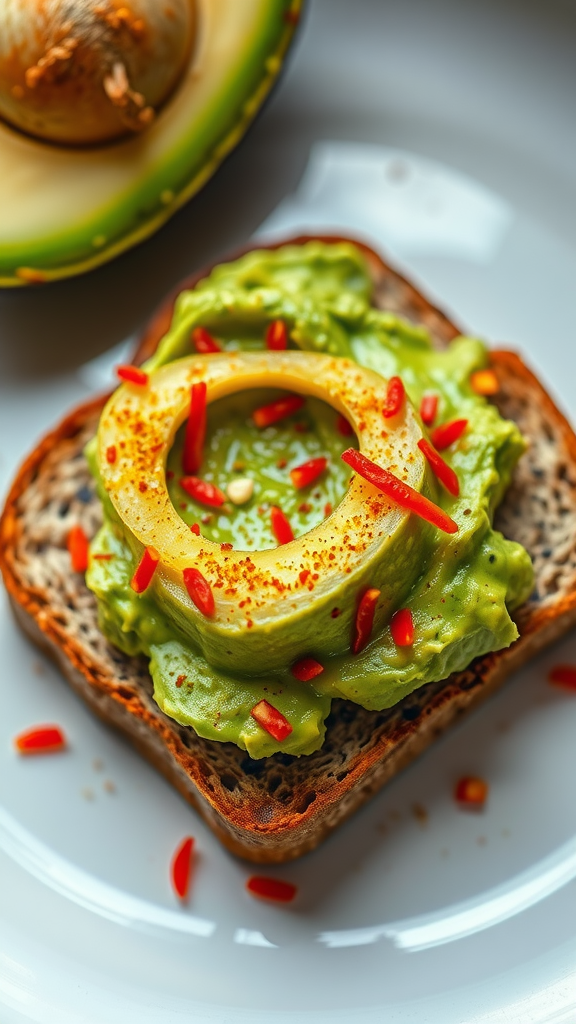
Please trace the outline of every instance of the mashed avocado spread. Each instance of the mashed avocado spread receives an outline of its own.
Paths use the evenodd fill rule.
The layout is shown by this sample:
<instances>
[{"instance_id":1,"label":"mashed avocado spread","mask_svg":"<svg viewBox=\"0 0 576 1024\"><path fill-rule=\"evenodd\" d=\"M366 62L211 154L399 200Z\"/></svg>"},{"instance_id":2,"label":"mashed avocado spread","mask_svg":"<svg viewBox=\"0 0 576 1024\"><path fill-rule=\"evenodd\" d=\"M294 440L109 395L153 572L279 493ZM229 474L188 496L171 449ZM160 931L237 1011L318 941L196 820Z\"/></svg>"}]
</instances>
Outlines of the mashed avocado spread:
<instances>
[{"instance_id":1,"label":"mashed avocado spread","mask_svg":"<svg viewBox=\"0 0 576 1024\"><path fill-rule=\"evenodd\" d=\"M189 371L192 329L203 326L226 353L262 353L267 326L276 319L286 323L290 352L323 353L328 365L349 376L360 366L373 382L401 376L411 403L406 414L416 430L428 436L416 412L426 391L438 395L437 424L464 417L468 422L464 434L441 454L459 477L460 493L454 498L442 487L424 460L408 452L403 457L424 493L459 525L452 535L394 507L367 484L359 492L372 511L376 539L364 525L335 537L338 510L356 485L340 454L354 443L338 410L315 394L290 415L264 428L256 426L251 413L281 396L277 380L265 390L262 381L210 402L200 477L225 492L237 480L248 496L241 505L228 501L216 508L197 501L181 484L184 423L175 433L160 475L178 519L199 534L198 562L213 585L218 609L212 620L185 606L169 579L155 581L140 595L129 586L142 551L112 498L101 448L109 423L104 412L99 434L86 450L104 508L104 524L92 543L87 582L97 597L101 629L123 652L148 656L157 704L169 716L209 739L234 742L256 759L274 753L307 754L321 747L332 698L346 698L374 711L389 707L419 686L464 668L477 656L508 646L519 635L510 614L531 592L533 572L527 551L492 529L493 516L525 445L516 425L502 419L495 407L471 388L470 375L488 364L482 342L460 336L444 351L435 351L426 330L372 306L370 277L361 252L351 244L310 242L273 251L257 251L217 268L193 290L179 295L170 329L145 367L152 382ZM252 621L249 610L219 622L219 600L233 607L232 564L244 588L266 589L268 611ZM369 586L381 590L370 641L357 655L349 647L360 595ZM282 740L276 739L252 717L251 710L264 699L288 721L293 730ZM409 607L414 621L414 644L397 647L388 628L392 613ZM327 458L326 469L308 486L296 488L289 471L314 458ZM271 507L282 509L296 540L279 548L271 524ZM291 667L306 656L318 660L324 670L306 683L295 678ZM319 555L306 549L307 538L321 533L324 547ZM137 485L144 490L158 486L144 471ZM351 563L340 571L342 545L347 545ZM376 528L386 514L392 525L380 536ZM293 587L286 582L287 565L295 566ZM138 409L138 389L132 389L131 407ZM387 420L378 419L385 445ZM196 356L201 363L221 356Z\"/></svg>"}]
</instances>

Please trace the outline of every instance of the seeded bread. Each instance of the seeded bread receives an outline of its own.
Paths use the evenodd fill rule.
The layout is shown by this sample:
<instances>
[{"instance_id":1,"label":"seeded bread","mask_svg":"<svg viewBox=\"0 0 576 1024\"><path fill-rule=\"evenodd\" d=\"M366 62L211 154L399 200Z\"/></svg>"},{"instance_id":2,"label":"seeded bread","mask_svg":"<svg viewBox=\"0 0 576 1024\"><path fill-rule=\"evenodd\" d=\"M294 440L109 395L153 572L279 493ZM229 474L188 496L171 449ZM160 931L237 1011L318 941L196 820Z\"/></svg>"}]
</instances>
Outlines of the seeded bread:
<instances>
[{"instance_id":1,"label":"seeded bread","mask_svg":"<svg viewBox=\"0 0 576 1024\"><path fill-rule=\"evenodd\" d=\"M576 623L576 436L535 377L513 352L494 351L490 357L501 387L495 400L502 414L516 421L530 443L497 516L496 527L528 549L534 561L536 580L532 596L515 616L522 637L508 649L479 658L466 671L424 686L392 708L378 714L346 701L334 701L323 748L302 759L280 754L256 762L234 745L206 741L164 715L155 704L145 659L127 657L110 645L98 630L95 599L80 575L71 573L66 541L71 526L79 523L91 537L101 522L101 512L82 449L95 430L104 399L100 398L78 408L49 434L23 464L12 486L0 524L0 566L17 620L29 636L55 659L74 688L100 717L117 727L172 782L231 851L254 862L282 862L309 852L387 781L427 747L444 730L496 689L512 671ZM427 326L439 348L458 334L456 326L374 253L364 247L374 279L374 303ZM169 324L174 296L158 312L142 339L136 361L150 355ZM189 288L202 274L180 286Z\"/></svg>"}]
</instances>

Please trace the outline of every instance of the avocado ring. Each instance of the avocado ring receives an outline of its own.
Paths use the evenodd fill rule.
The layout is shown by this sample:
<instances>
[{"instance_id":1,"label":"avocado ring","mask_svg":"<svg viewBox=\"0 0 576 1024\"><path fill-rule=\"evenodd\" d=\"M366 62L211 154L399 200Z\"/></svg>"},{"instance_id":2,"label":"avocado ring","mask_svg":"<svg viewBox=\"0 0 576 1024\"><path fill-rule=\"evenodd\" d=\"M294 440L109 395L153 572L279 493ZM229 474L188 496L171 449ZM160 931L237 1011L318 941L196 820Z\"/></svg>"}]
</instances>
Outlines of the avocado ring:
<instances>
[{"instance_id":1,"label":"avocado ring","mask_svg":"<svg viewBox=\"0 0 576 1024\"><path fill-rule=\"evenodd\" d=\"M165 466L176 432L187 416L191 384L205 381L209 403L246 388L281 387L324 400L350 421L357 435L361 452L374 461L387 463L401 479L420 492L427 487L426 463L416 444L422 436L420 423L409 401L395 418L385 421L382 415L387 383L381 376L347 359L306 351L264 351L188 357L166 364L151 374L146 387L125 384L113 394L103 413L98 434L98 473L133 554L138 558L144 548L154 547L161 559L152 584L156 598L214 667L240 672L283 670L296 657L295 642L326 657L348 651L357 594L367 585L383 589L376 625L384 624L403 592L405 578L417 573L430 527L416 520L356 475L339 506L318 526L279 549L246 552L220 549L220 545L193 534L172 505L166 485ZM183 570L190 567L198 568L214 589L216 614L207 618L193 604L182 581ZM336 620L329 614L335 603L342 604L348 614ZM119 452L113 464L106 456L111 447ZM393 567L401 562L403 571L394 578Z\"/></svg>"}]
</instances>

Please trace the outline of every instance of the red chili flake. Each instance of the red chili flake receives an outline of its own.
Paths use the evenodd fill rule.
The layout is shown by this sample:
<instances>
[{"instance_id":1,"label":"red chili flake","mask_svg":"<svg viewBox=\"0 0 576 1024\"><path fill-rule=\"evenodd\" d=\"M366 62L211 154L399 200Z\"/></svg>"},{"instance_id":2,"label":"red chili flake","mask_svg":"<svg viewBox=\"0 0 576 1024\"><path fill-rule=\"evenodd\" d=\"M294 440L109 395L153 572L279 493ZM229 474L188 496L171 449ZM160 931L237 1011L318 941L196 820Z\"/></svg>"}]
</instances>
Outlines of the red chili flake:
<instances>
[{"instance_id":1,"label":"red chili flake","mask_svg":"<svg viewBox=\"0 0 576 1024\"><path fill-rule=\"evenodd\" d=\"M200 382L192 385L191 390L190 411L186 425L183 455L183 469L186 474L195 474L200 467L202 460L206 428L206 397L207 387L205 382Z\"/></svg>"},{"instance_id":2,"label":"red chili flake","mask_svg":"<svg viewBox=\"0 0 576 1024\"><path fill-rule=\"evenodd\" d=\"M342 436L350 436L354 433L352 425L349 422L343 415L339 414L337 420L337 429Z\"/></svg>"},{"instance_id":3,"label":"red chili flake","mask_svg":"<svg viewBox=\"0 0 576 1024\"><path fill-rule=\"evenodd\" d=\"M549 674L549 681L554 684L562 686L566 688L576 690L576 666L561 664L552 668Z\"/></svg>"},{"instance_id":4,"label":"red chili flake","mask_svg":"<svg viewBox=\"0 0 576 1024\"><path fill-rule=\"evenodd\" d=\"M197 352L201 354L207 354L216 353L221 351L221 347L211 334L204 327L195 327L192 332L192 341Z\"/></svg>"},{"instance_id":5,"label":"red chili flake","mask_svg":"<svg viewBox=\"0 0 576 1024\"><path fill-rule=\"evenodd\" d=\"M303 421L299 421L294 424L294 430L299 433L309 433L309 425Z\"/></svg>"},{"instance_id":6,"label":"red chili flake","mask_svg":"<svg viewBox=\"0 0 576 1024\"><path fill-rule=\"evenodd\" d=\"M294 677L300 681L306 682L314 678L319 675L324 671L324 667L317 661L311 657L307 657L300 660L291 667L291 672Z\"/></svg>"},{"instance_id":7,"label":"red chili flake","mask_svg":"<svg viewBox=\"0 0 576 1024\"><path fill-rule=\"evenodd\" d=\"M305 514L309 513L312 509L312 505L310 503L304 502L298 506L298 512Z\"/></svg>"},{"instance_id":8,"label":"red chili flake","mask_svg":"<svg viewBox=\"0 0 576 1024\"><path fill-rule=\"evenodd\" d=\"M91 556L94 560L109 561L115 556L111 553L96 553Z\"/></svg>"},{"instance_id":9,"label":"red chili flake","mask_svg":"<svg viewBox=\"0 0 576 1024\"><path fill-rule=\"evenodd\" d=\"M144 552L136 569L130 583L131 588L138 594L142 593L147 589L151 582L160 559L158 551L152 547L147 547Z\"/></svg>"},{"instance_id":10,"label":"red chili flake","mask_svg":"<svg viewBox=\"0 0 576 1024\"><path fill-rule=\"evenodd\" d=\"M384 493L401 507L416 514L426 521L447 533L454 533L458 531L458 526L446 513L435 504L385 469L377 465L355 449L348 449L341 456L345 463Z\"/></svg>"},{"instance_id":11,"label":"red chili flake","mask_svg":"<svg viewBox=\"0 0 576 1024\"><path fill-rule=\"evenodd\" d=\"M278 460L276 464L277 468L281 469L285 468L287 464L287 460L283 458L282 458Z\"/></svg>"},{"instance_id":12,"label":"red chili flake","mask_svg":"<svg viewBox=\"0 0 576 1024\"><path fill-rule=\"evenodd\" d=\"M141 493L145 493L147 491L148 487L147 483L144 481L140 481L138 486Z\"/></svg>"},{"instance_id":13,"label":"red chili flake","mask_svg":"<svg viewBox=\"0 0 576 1024\"><path fill-rule=\"evenodd\" d=\"M307 582L306 581L310 575L310 570L308 569L303 569L299 574L299 579L301 584L303 585Z\"/></svg>"},{"instance_id":14,"label":"red chili flake","mask_svg":"<svg viewBox=\"0 0 576 1024\"><path fill-rule=\"evenodd\" d=\"M422 452L430 465L434 473L449 493L455 496L459 496L459 481L457 476L453 469L449 466L431 444L423 437L418 443L418 447Z\"/></svg>"},{"instance_id":15,"label":"red chili flake","mask_svg":"<svg viewBox=\"0 0 576 1024\"><path fill-rule=\"evenodd\" d=\"M121 365L116 368L117 375L120 380L140 386L144 386L148 384L149 376L146 372L135 366L131 365Z\"/></svg>"},{"instance_id":16,"label":"red chili flake","mask_svg":"<svg viewBox=\"0 0 576 1024\"><path fill-rule=\"evenodd\" d=\"M324 507L324 516L327 517L331 515L333 510L333 507L331 502L327 502Z\"/></svg>"},{"instance_id":17,"label":"red chili flake","mask_svg":"<svg viewBox=\"0 0 576 1024\"><path fill-rule=\"evenodd\" d=\"M291 526L287 518L280 508L273 505L270 509L270 517L272 530L279 545L282 545L294 540L294 534Z\"/></svg>"},{"instance_id":18,"label":"red chili flake","mask_svg":"<svg viewBox=\"0 0 576 1024\"><path fill-rule=\"evenodd\" d=\"M220 543L220 547L222 551L226 551L233 550L233 544L228 542Z\"/></svg>"},{"instance_id":19,"label":"red chili flake","mask_svg":"<svg viewBox=\"0 0 576 1024\"><path fill-rule=\"evenodd\" d=\"M341 610L336 607L332 609L331 613L331 617L335 619L336 618L341 614Z\"/></svg>"},{"instance_id":20,"label":"red chili flake","mask_svg":"<svg viewBox=\"0 0 576 1024\"><path fill-rule=\"evenodd\" d=\"M115 464L117 456L117 451L115 445L109 445L106 450L106 459L109 464Z\"/></svg>"},{"instance_id":21,"label":"red chili flake","mask_svg":"<svg viewBox=\"0 0 576 1024\"><path fill-rule=\"evenodd\" d=\"M186 680L186 678L187 678L185 674L180 674L177 678L175 683L176 687L180 688Z\"/></svg>"},{"instance_id":22,"label":"red chili flake","mask_svg":"<svg viewBox=\"0 0 576 1024\"><path fill-rule=\"evenodd\" d=\"M393 376L388 382L385 401L382 412L385 419L396 416L401 411L405 398L405 389L401 378L397 376Z\"/></svg>"},{"instance_id":23,"label":"red chili flake","mask_svg":"<svg viewBox=\"0 0 576 1024\"><path fill-rule=\"evenodd\" d=\"M197 536L200 536L200 528L199 524L195 523L190 526L190 528L191 532Z\"/></svg>"},{"instance_id":24,"label":"red chili flake","mask_svg":"<svg viewBox=\"0 0 576 1024\"><path fill-rule=\"evenodd\" d=\"M425 392L422 398L420 406L420 415L423 422L426 426L431 426L436 418L438 406L439 398L438 394L434 392Z\"/></svg>"},{"instance_id":25,"label":"red chili flake","mask_svg":"<svg viewBox=\"0 0 576 1024\"><path fill-rule=\"evenodd\" d=\"M329 460L325 457L318 457L309 460L301 465L290 470L290 477L295 488L301 489L314 483L325 470Z\"/></svg>"},{"instance_id":26,"label":"red chili flake","mask_svg":"<svg viewBox=\"0 0 576 1024\"><path fill-rule=\"evenodd\" d=\"M220 507L226 502L226 495L215 485L211 483L194 476L187 476L180 479L180 486L194 499L200 503L212 507Z\"/></svg>"},{"instance_id":27,"label":"red chili flake","mask_svg":"<svg viewBox=\"0 0 576 1024\"><path fill-rule=\"evenodd\" d=\"M70 555L72 568L74 572L85 573L88 566L88 539L85 532L81 526L77 525L72 527L67 536L67 548Z\"/></svg>"},{"instance_id":28,"label":"red chili flake","mask_svg":"<svg viewBox=\"0 0 576 1024\"><path fill-rule=\"evenodd\" d=\"M291 415L304 405L304 400L301 396L295 395L289 395L273 402L265 406L260 407L253 412L252 417L257 427L261 429L271 425Z\"/></svg>"},{"instance_id":29,"label":"red chili flake","mask_svg":"<svg viewBox=\"0 0 576 1024\"><path fill-rule=\"evenodd\" d=\"M356 654L360 653L369 641L373 625L376 606L380 594L380 590L376 588L368 588L362 595L359 602L356 615L354 633L352 641L352 652Z\"/></svg>"},{"instance_id":30,"label":"red chili flake","mask_svg":"<svg viewBox=\"0 0 576 1024\"><path fill-rule=\"evenodd\" d=\"M482 369L472 373L470 377L470 384L473 390L478 394L484 396L489 396L497 394L499 390L499 384L498 379L495 373L492 369Z\"/></svg>"},{"instance_id":31,"label":"red chili flake","mask_svg":"<svg viewBox=\"0 0 576 1024\"><path fill-rule=\"evenodd\" d=\"M201 613L208 617L213 615L215 610L215 603L213 593L210 585L201 572L195 568L185 568L183 572L184 583L191 600Z\"/></svg>"},{"instance_id":32,"label":"red chili flake","mask_svg":"<svg viewBox=\"0 0 576 1024\"><path fill-rule=\"evenodd\" d=\"M187 898L189 890L192 853L194 845L194 839L191 837L186 837L181 843L175 851L171 864L170 874L173 887L178 897L183 900Z\"/></svg>"},{"instance_id":33,"label":"red chili flake","mask_svg":"<svg viewBox=\"0 0 576 1024\"><path fill-rule=\"evenodd\" d=\"M246 883L247 890L252 894L260 898L271 900L278 902L291 902L294 898L297 892L297 888L294 884L264 876L251 876Z\"/></svg>"},{"instance_id":34,"label":"red chili flake","mask_svg":"<svg viewBox=\"0 0 576 1024\"><path fill-rule=\"evenodd\" d=\"M61 729L54 725L42 725L26 731L16 736L14 740L15 747L20 754L29 755L58 752L66 748L66 739Z\"/></svg>"},{"instance_id":35,"label":"red chili flake","mask_svg":"<svg viewBox=\"0 0 576 1024\"><path fill-rule=\"evenodd\" d=\"M169 469L169 470L166 471L166 476L167 480L171 480L173 479L175 475L174 471L173 471Z\"/></svg>"},{"instance_id":36,"label":"red chili flake","mask_svg":"<svg viewBox=\"0 0 576 1024\"><path fill-rule=\"evenodd\" d=\"M273 737L277 742L281 742L289 736L292 732L292 726L288 720L274 707L267 701L263 699L256 704L251 710L251 715L259 725Z\"/></svg>"},{"instance_id":37,"label":"red chili flake","mask_svg":"<svg viewBox=\"0 0 576 1024\"><path fill-rule=\"evenodd\" d=\"M396 646L403 647L412 646L414 641L414 626L412 612L406 607L395 612L392 617L390 623L390 631L394 642Z\"/></svg>"},{"instance_id":38,"label":"red chili flake","mask_svg":"<svg viewBox=\"0 0 576 1024\"><path fill-rule=\"evenodd\" d=\"M443 450L459 439L465 430L468 423L468 419L457 419L440 425L433 430L431 436L432 443L437 450Z\"/></svg>"},{"instance_id":39,"label":"red chili flake","mask_svg":"<svg viewBox=\"0 0 576 1024\"><path fill-rule=\"evenodd\" d=\"M485 781L479 778L473 777L463 777L457 782L454 792L454 797L456 801L462 805L471 807L480 808L485 804L488 794L489 787Z\"/></svg>"},{"instance_id":40,"label":"red chili flake","mask_svg":"<svg viewBox=\"0 0 576 1024\"><path fill-rule=\"evenodd\" d=\"M267 348L272 351L279 351L286 350L288 346L288 337L286 325L283 320L278 319L271 322L267 329L265 339Z\"/></svg>"}]
</instances>

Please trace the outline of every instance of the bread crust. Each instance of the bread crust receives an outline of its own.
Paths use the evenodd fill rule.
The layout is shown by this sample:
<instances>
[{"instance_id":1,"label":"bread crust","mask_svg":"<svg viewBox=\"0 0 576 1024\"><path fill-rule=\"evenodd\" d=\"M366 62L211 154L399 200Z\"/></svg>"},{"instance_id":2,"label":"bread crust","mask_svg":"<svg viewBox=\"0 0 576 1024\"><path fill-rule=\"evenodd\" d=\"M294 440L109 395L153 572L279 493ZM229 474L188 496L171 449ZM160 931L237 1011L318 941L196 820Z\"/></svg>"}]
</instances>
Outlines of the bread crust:
<instances>
[{"instance_id":1,"label":"bread crust","mask_svg":"<svg viewBox=\"0 0 576 1024\"><path fill-rule=\"evenodd\" d=\"M72 610L64 582L50 590L33 578L41 558L47 559L45 545L31 546L28 510L32 495L37 509L59 468L65 465L80 488L88 477L81 453L84 442L95 429L106 395L77 407L39 443L22 465L12 485L0 523L0 566L16 618L26 633L56 661L75 690L103 720L120 729L198 811L220 839L234 853L255 862L280 862L298 857L312 849L394 775L428 747L444 730L497 689L512 672L576 623L576 436L535 376L514 352L492 351L491 362L501 385L496 401L505 416L512 410L532 445L498 515L505 533L523 542L535 560L537 584L535 593L516 616L521 636L510 648L476 659L467 670L439 683L427 684L384 713L370 712L344 701L335 701L324 749L301 760L280 755L255 763L234 745L207 742L163 715L154 703L150 678L142 659L129 658L110 647L102 637L94 640L95 600L80 577L75 582L77 601ZM358 243L370 265L377 302L427 326L440 348L461 332L449 319L367 246ZM150 355L169 325L175 297L183 287L191 287L210 271L204 271L183 282L160 308L143 335L134 360L140 362ZM559 498L544 526L530 513L529 474L547 488L552 451ZM99 503L92 501L73 507L72 518L93 531ZM561 529L565 555L550 573L549 545ZM53 541L52 557L65 557L65 532ZM261 249L306 242L311 236L298 236ZM82 619L84 633L76 628Z\"/></svg>"}]
</instances>

